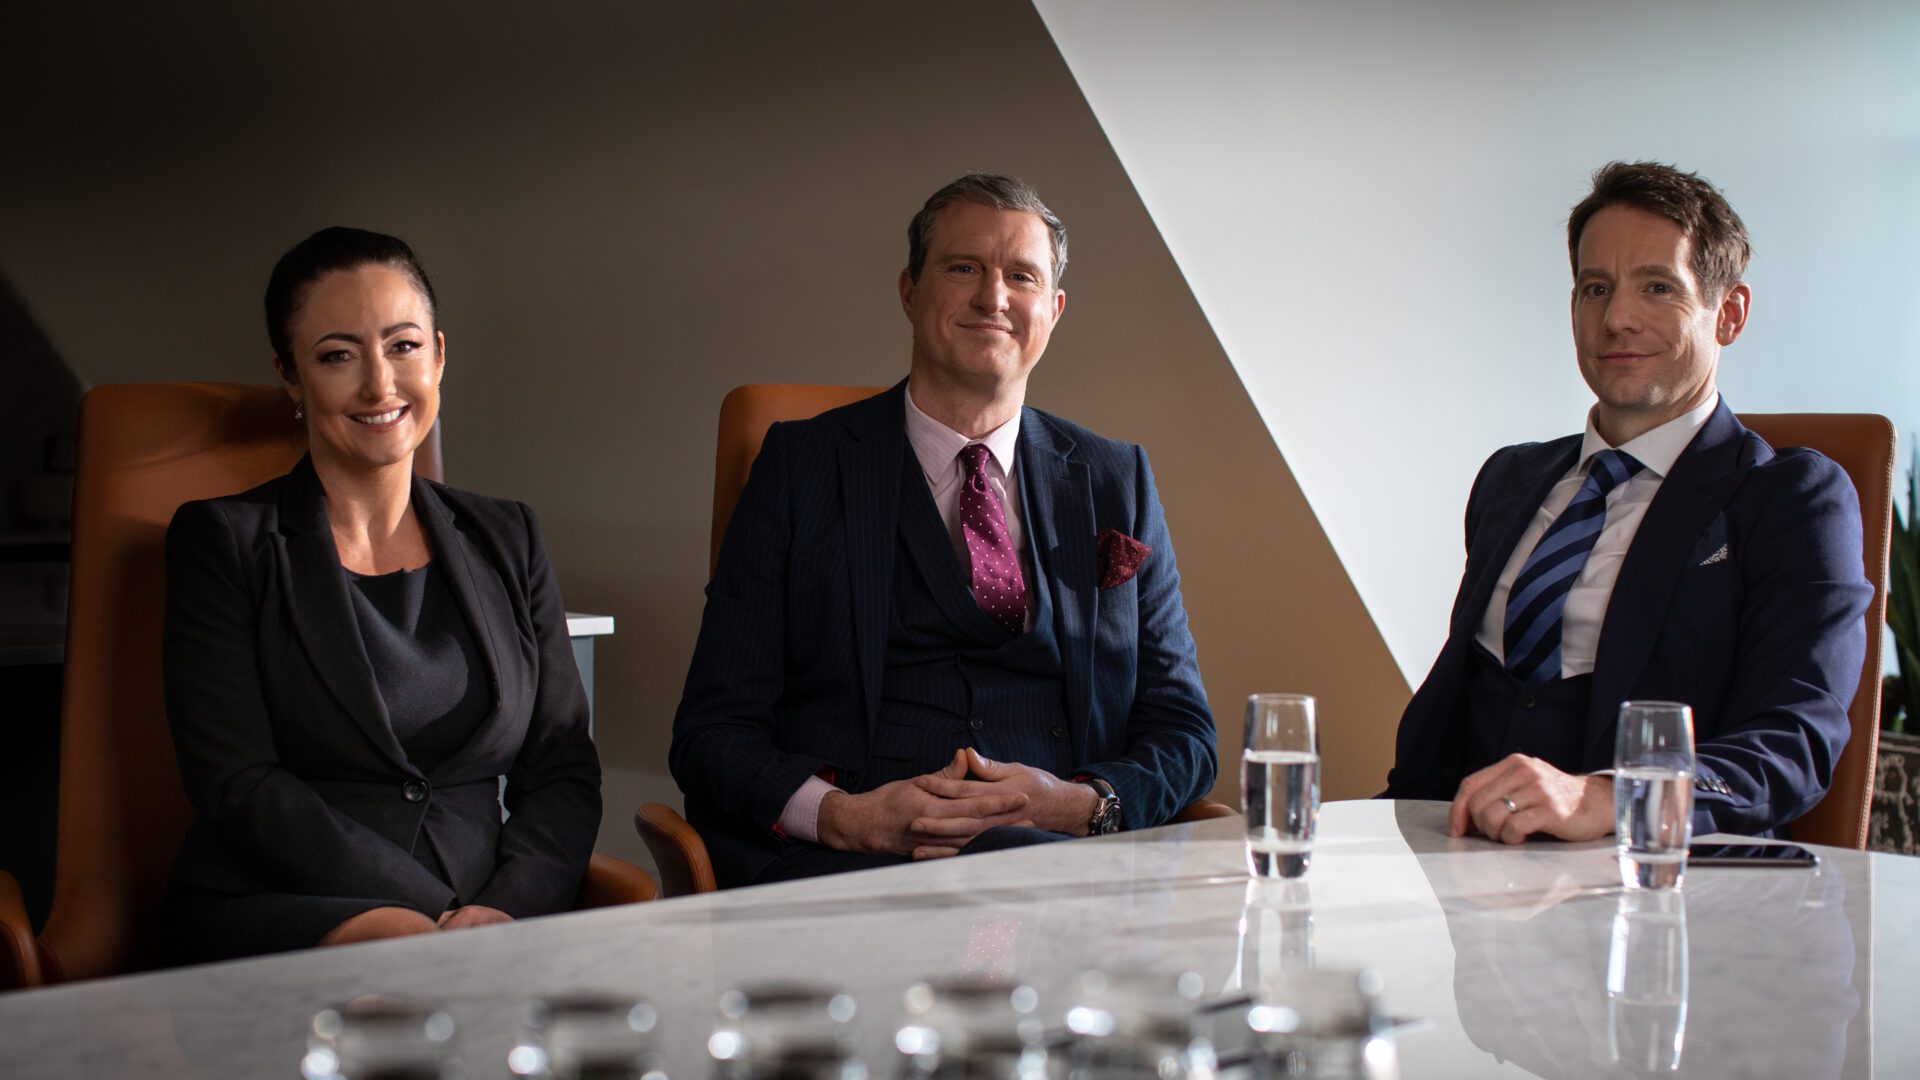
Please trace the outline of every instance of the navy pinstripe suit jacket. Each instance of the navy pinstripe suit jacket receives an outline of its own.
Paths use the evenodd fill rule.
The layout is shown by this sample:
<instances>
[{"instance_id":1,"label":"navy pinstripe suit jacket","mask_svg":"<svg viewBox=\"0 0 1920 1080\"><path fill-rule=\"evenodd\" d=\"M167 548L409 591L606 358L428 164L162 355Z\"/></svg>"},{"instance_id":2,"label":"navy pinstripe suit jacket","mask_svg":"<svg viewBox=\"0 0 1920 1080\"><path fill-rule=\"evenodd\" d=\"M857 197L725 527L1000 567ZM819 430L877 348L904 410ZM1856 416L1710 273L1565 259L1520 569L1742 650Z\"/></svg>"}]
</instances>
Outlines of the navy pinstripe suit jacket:
<instances>
[{"instance_id":1,"label":"navy pinstripe suit jacket","mask_svg":"<svg viewBox=\"0 0 1920 1080\"><path fill-rule=\"evenodd\" d=\"M769 431L726 535L674 728L669 764L722 880L749 880L789 844L772 830L785 805L806 779L828 766L863 774L876 718L889 627L902 472L907 459L903 382L884 393L805 421L776 424ZM1054 597L1070 743L1077 769L1113 784L1129 829L1160 824L1211 789L1217 770L1215 735L1183 606L1173 551L1146 454L1138 446L1110 440L1030 407L1022 415L1017 466L1025 475L1027 530ZM1096 536L1115 528L1154 549L1133 579L1109 590L1098 588Z\"/></svg>"}]
</instances>

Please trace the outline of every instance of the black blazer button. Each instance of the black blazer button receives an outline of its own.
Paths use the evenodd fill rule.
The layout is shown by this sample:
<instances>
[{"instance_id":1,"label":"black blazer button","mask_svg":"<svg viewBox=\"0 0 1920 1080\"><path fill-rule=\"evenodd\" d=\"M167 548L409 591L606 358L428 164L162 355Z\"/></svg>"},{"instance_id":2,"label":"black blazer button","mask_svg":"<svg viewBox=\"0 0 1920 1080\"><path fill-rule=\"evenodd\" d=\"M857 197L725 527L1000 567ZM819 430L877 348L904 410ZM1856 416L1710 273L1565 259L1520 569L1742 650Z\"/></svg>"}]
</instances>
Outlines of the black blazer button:
<instances>
[{"instance_id":1,"label":"black blazer button","mask_svg":"<svg viewBox=\"0 0 1920 1080\"><path fill-rule=\"evenodd\" d=\"M984 729L984 721L974 717L969 723L972 730L978 731Z\"/></svg>"},{"instance_id":2,"label":"black blazer button","mask_svg":"<svg viewBox=\"0 0 1920 1080\"><path fill-rule=\"evenodd\" d=\"M404 799L410 803L419 803L426 799L428 791L426 783L416 780L409 780L403 786L402 791Z\"/></svg>"},{"instance_id":3,"label":"black blazer button","mask_svg":"<svg viewBox=\"0 0 1920 1080\"><path fill-rule=\"evenodd\" d=\"M1063 727L1057 726L1051 729L1051 735L1055 738L1061 738L1065 737L1065 731Z\"/></svg>"}]
</instances>

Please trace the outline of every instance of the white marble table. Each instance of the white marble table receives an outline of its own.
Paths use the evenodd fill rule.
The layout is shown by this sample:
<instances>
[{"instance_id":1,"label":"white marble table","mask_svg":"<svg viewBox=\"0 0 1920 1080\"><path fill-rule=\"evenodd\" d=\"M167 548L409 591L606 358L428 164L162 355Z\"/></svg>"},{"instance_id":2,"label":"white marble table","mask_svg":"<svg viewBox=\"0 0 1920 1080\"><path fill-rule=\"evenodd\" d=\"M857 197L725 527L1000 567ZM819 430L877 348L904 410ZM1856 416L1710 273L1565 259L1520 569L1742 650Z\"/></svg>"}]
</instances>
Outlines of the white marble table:
<instances>
[{"instance_id":1,"label":"white marble table","mask_svg":"<svg viewBox=\"0 0 1920 1080\"><path fill-rule=\"evenodd\" d=\"M1405 1077L1630 1076L1647 1026L1677 1021L1676 1002L1651 1006L1608 993L1609 981L1643 976L1633 967L1671 952L1684 918L1685 1014L1678 1076L1920 1077L1920 859L1824 849L1819 870L1692 870L1680 911L1623 906L1610 845L1536 844L1514 849L1442 836L1443 803L1350 802L1324 808L1321 846L1304 888L1249 902L1237 818L820 880L536 920L513 926L263 959L0 996L0 1077L294 1077L307 1021L321 1006L373 991L440 1001L459 1019L470 1076L501 1077L520 1001L564 989L605 989L645 996L658 1006L671 1076L706 1077L703 1049L719 990L749 979L830 979L856 995L875 1080L895 1074L887 1050L901 991L914 977L993 972L1030 981L1046 1006L1063 1007L1070 978L1081 968L1203 974L1210 991L1224 991L1293 965L1370 966L1384 974L1390 1012L1426 1021L1399 1039Z\"/></svg>"}]
</instances>

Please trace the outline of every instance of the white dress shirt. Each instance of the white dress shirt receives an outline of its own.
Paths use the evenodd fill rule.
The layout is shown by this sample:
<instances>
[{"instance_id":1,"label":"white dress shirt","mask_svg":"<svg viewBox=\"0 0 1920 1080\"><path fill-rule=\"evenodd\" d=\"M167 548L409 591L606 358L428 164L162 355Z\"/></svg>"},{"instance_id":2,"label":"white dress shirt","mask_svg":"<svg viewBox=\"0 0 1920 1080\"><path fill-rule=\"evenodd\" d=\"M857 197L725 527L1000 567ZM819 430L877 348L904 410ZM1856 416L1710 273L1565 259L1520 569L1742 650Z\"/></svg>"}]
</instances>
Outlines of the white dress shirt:
<instances>
[{"instance_id":1,"label":"white dress shirt","mask_svg":"<svg viewBox=\"0 0 1920 1080\"><path fill-rule=\"evenodd\" d=\"M1604 527L1565 600L1562 621L1562 677L1570 678L1592 673L1608 604L1623 561L1647 509L1674 464L1716 409L1719 399L1717 392L1708 402L1617 447L1645 466L1608 493ZM1556 518L1564 511L1585 480L1593 455L1612 447L1597 433L1590 410L1579 457L1572 468L1552 488L1517 543L1505 569L1495 586L1475 638L1496 660L1504 662L1504 621L1509 594L1527 559Z\"/></svg>"},{"instance_id":2,"label":"white dress shirt","mask_svg":"<svg viewBox=\"0 0 1920 1080\"><path fill-rule=\"evenodd\" d=\"M986 444L989 454L986 466L988 484L1003 506L1010 540L1020 558L1027 589L1027 629L1033 627L1034 589L1016 477L1016 458L1021 412L1017 409L1011 419L979 439L970 439L924 413L914 402L910 383L905 396L907 439L916 456L964 571L972 571L959 515L959 498L966 470L957 458L961 450L975 442ZM791 838L818 843L818 815L821 802L836 786L817 776L809 778L784 807L777 828Z\"/></svg>"}]
</instances>

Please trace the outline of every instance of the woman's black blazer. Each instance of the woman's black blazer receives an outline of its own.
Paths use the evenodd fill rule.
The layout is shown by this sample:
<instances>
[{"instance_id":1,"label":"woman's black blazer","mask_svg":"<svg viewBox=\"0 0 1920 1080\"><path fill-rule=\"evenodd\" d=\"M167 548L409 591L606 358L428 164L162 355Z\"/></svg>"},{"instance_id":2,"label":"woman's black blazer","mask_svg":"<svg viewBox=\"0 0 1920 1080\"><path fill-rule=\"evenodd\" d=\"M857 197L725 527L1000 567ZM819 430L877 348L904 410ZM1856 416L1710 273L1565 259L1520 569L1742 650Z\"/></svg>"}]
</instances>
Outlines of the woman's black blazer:
<instances>
[{"instance_id":1,"label":"woman's black blazer","mask_svg":"<svg viewBox=\"0 0 1920 1080\"><path fill-rule=\"evenodd\" d=\"M600 820L599 766L588 732L588 704L572 654L561 597L534 515L522 504L458 491L415 477L410 498L438 566L467 621L484 662L491 693L489 712L464 747L427 773L410 763L392 732L339 567L322 489L309 458L287 475L242 494L182 505L168 529L164 659L167 712L188 796L198 812L175 866L175 884L235 894L286 893L380 900L435 916L457 904L481 904L520 918L569 908L583 879ZM453 881L449 888L411 853L427 843ZM505 775L508 818L503 823L497 778Z\"/></svg>"}]
</instances>

